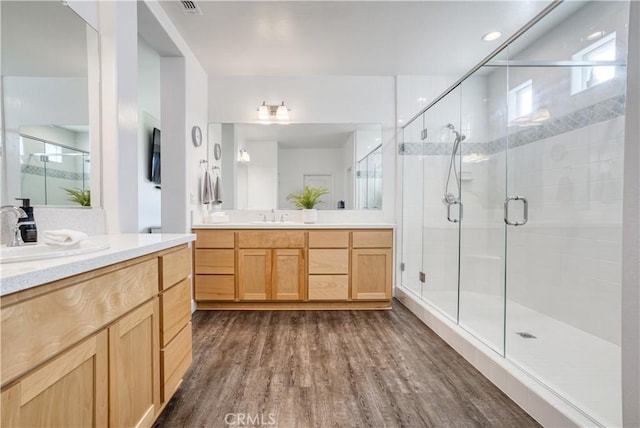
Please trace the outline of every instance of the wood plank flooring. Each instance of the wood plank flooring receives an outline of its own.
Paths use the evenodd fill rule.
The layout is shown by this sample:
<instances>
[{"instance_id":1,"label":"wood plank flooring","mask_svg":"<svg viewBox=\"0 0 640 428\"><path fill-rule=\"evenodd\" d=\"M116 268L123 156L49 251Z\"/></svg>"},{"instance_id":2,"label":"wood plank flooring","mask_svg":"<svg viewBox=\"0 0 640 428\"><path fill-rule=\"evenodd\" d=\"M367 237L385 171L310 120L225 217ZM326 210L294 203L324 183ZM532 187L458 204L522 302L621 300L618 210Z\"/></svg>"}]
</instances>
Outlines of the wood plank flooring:
<instances>
[{"instance_id":1,"label":"wood plank flooring","mask_svg":"<svg viewBox=\"0 0 640 428\"><path fill-rule=\"evenodd\" d=\"M193 363L181 387L159 418L155 427L213 427L236 426L325 427L539 427L537 423L404 307L395 301L391 311L198 311L193 316L194 352Z\"/></svg>"}]
</instances>

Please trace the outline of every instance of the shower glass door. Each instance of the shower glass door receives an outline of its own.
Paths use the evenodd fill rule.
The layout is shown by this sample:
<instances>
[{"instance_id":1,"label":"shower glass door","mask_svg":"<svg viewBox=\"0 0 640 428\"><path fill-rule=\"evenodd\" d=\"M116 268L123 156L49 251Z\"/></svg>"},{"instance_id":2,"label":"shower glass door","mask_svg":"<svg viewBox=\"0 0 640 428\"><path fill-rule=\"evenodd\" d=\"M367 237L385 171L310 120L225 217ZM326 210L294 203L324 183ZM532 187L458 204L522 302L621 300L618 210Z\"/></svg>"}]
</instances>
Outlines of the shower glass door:
<instances>
[{"instance_id":1,"label":"shower glass door","mask_svg":"<svg viewBox=\"0 0 640 428\"><path fill-rule=\"evenodd\" d=\"M622 426L620 344L622 204L626 53L628 2L589 2L564 21L561 30L536 38L521 37L509 50L513 53L508 71L509 98L518 102L518 93L528 84L530 93L519 101L529 101L529 108L510 118L508 125L508 173L509 219L511 223L524 222L526 201L528 220L525 225L507 226L507 287L506 357L562 396L603 426ZM605 66L594 66L592 60L611 61ZM575 7L569 2L559 7Z\"/></svg>"},{"instance_id":2,"label":"shower glass door","mask_svg":"<svg viewBox=\"0 0 640 428\"><path fill-rule=\"evenodd\" d=\"M505 279L505 224L503 220L503 205L505 197L506 161L506 106L507 68L483 67L462 83L461 123L459 128L462 135L460 176L461 182L461 198L464 208L464 218L461 223L460 256L460 306L459 325L465 329L501 355L504 355ZM506 54L500 54L497 59L506 58Z\"/></svg>"},{"instance_id":3,"label":"shower glass door","mask_svg":"<svg viewBox=\"0 0 640 428\"><path fill-rule=\"evenodd\" d=\"M443 196L451 192L452 198L459 199L460 191L455 175L459 168L459 156L452 159L454 139L450 125L458 129L460 125L460 113L461 91L458 87L441 100L424 114L423 119L426 136L424 143L423 170L423 194L422 243L423 251L422 266L424 275L423 298L455 322L458 320L458 285L460 220L463 213L460 204L452 200L446 204Z\"/></svg>"},{"instance_id":4,"label":"shower glass door","mask_svg":"<svg viewBox=\"0 0 640 428\"><path fill-rule=\"evenodd\" d=\"M403 208L402 213L402 252L401 283L405 288L422 299L422 283L419 279L419 275L422 269L422 238L421 234L422 226L423 184L423 168L422 164L423 143L421 139L422 120L416 120L404 128L402 138L403 142L399 150L399 156L401 160L402 170Z\"/></svg>"}]
</instances>

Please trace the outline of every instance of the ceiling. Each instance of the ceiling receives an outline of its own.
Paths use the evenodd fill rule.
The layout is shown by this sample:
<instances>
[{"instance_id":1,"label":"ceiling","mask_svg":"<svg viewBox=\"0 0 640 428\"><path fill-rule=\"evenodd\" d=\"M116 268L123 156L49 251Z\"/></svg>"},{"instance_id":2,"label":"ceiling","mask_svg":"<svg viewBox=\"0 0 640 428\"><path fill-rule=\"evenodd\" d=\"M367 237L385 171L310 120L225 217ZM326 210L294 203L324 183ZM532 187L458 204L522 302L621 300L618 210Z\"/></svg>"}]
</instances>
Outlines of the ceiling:
<instances>
[{"instance_id":1,"label":"ceiling","mask_svg":"<svg viewBox=\"0 0 640 428\"><path fill-rule=\"evenodd\" d=\"M197 3L203 15L186 15L179 1L161 1L162 6L209 75L268 75L273 76L318 75L425 75L462 74L482 59L545 7L550 1L239 1L201 1ZM485 42L480 39L483 34L497 30L505 34L497 41Z\"/></svg>"}]
</instances>

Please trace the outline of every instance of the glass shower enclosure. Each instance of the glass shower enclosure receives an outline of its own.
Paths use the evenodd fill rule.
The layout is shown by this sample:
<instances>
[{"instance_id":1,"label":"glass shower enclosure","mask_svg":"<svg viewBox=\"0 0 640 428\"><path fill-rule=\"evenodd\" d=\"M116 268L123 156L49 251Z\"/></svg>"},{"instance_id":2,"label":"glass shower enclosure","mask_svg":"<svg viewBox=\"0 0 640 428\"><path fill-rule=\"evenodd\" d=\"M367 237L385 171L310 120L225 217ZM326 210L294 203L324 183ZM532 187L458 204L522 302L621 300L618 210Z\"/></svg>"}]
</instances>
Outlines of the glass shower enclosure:
<instances>
[{"instance_id":1,"label":"glass shower enclosure","mask_svg":"<svg viewBox=\"0 0 640 428\"><path fill-rule=\"evenodd\" d=\"M401 286L484 343L489 349L521 368L599 425L621 426L620 316L623 160L628 2L564 2L473 71L404 127L399 153L402 170L402 257Z\"/></svg>"},{"instance_id":2,"label":"glass shower enclosure","mask_svg":"<svg viewBox=\"0 0 640 428\"><path fill-rule=\"evenodd\" d=\"M90 153L77 148L65 146L57 143L26 135L20 135L20 187L23 197L28 197L33 205L66 206L78 206L78 202L74 202L66 189L79 192L84 192L90 190Z\"/></svg>"}]
</instances>

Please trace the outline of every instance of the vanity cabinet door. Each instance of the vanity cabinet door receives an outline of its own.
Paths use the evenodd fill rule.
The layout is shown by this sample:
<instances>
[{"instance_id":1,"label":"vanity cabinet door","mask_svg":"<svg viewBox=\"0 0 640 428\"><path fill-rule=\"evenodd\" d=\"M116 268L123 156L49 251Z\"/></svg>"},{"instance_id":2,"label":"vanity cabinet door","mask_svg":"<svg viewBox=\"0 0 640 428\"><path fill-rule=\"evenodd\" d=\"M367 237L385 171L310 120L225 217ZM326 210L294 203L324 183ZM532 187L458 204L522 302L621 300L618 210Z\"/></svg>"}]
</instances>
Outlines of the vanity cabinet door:
<instances>
[{"instance_id":1,"label":"vanity cabinet door","mask_svg":"<svg viewBox=\"0 0 640 428\"><path fill-rule=\"evenodd\" d=\"M34 371L24 376L11 386L1 392L1 427L34 427L41 426L64 427L105 427L108 421L108 345L107 330L80 342Z\"/></svg>"},{"instance_id":2,"label":"vanity cabinet door","mask_svg":"<svg viewBox=\"0 0 640 428\"><path fill-rule=\"evenodd\" d=\"M304 251L300 249L275 249L273 252L273 258L272 293L271 298L274 300L281 300L296 301L303 300L304 280Z\"/></svg>"},{"instance_id":3,"label":"vanity cabinet door","mask_svg":"<svg viewBox=\"0 0 640 428\"><path fill-rule=\"evenodd\" d=\"M159 344L158 299L155 298L128 314L109 328L109 367L110 371L109 380L110 426L117 427L148 427L152 425L160 404L160 373L159 369L160 351Z\"/></svg>"},{"instance_id":4,"label":"vanity cabinet door","mask_svg":"<svg viewBox=\"0 0 640 428\"><path fill-rule=\"evenodd\" d=\"M392 267L392 249L388 248L383 248L379 249L352 249L352 300L386 300L391 299Z\"/></svg>"},{"instance_id":5,"label":"vanity cabinet door","mask_svg":"<svg viewBox=\"0 0 640 428\"><path fill-rule=\"evenodd\" d=\"M300 249L240 249L238 253L238 279L239 301L262 301L269 300L298 301L303 300L305 268L304 250Z\"/></svg>"},{"instance_id":6,"label":"vanity cabinet door","mask_svg":"<svg viewBox=\"0 0 640 428\"><path fill-rule=\"evenodd\" d=\"M272 266L271 257L272 253L270 249L240 249L238 252L238 268L237 272L238 280L238 288L239 300L244 301L269 300L271 295L271 272Z\"/></svg>"}]
</instances>

